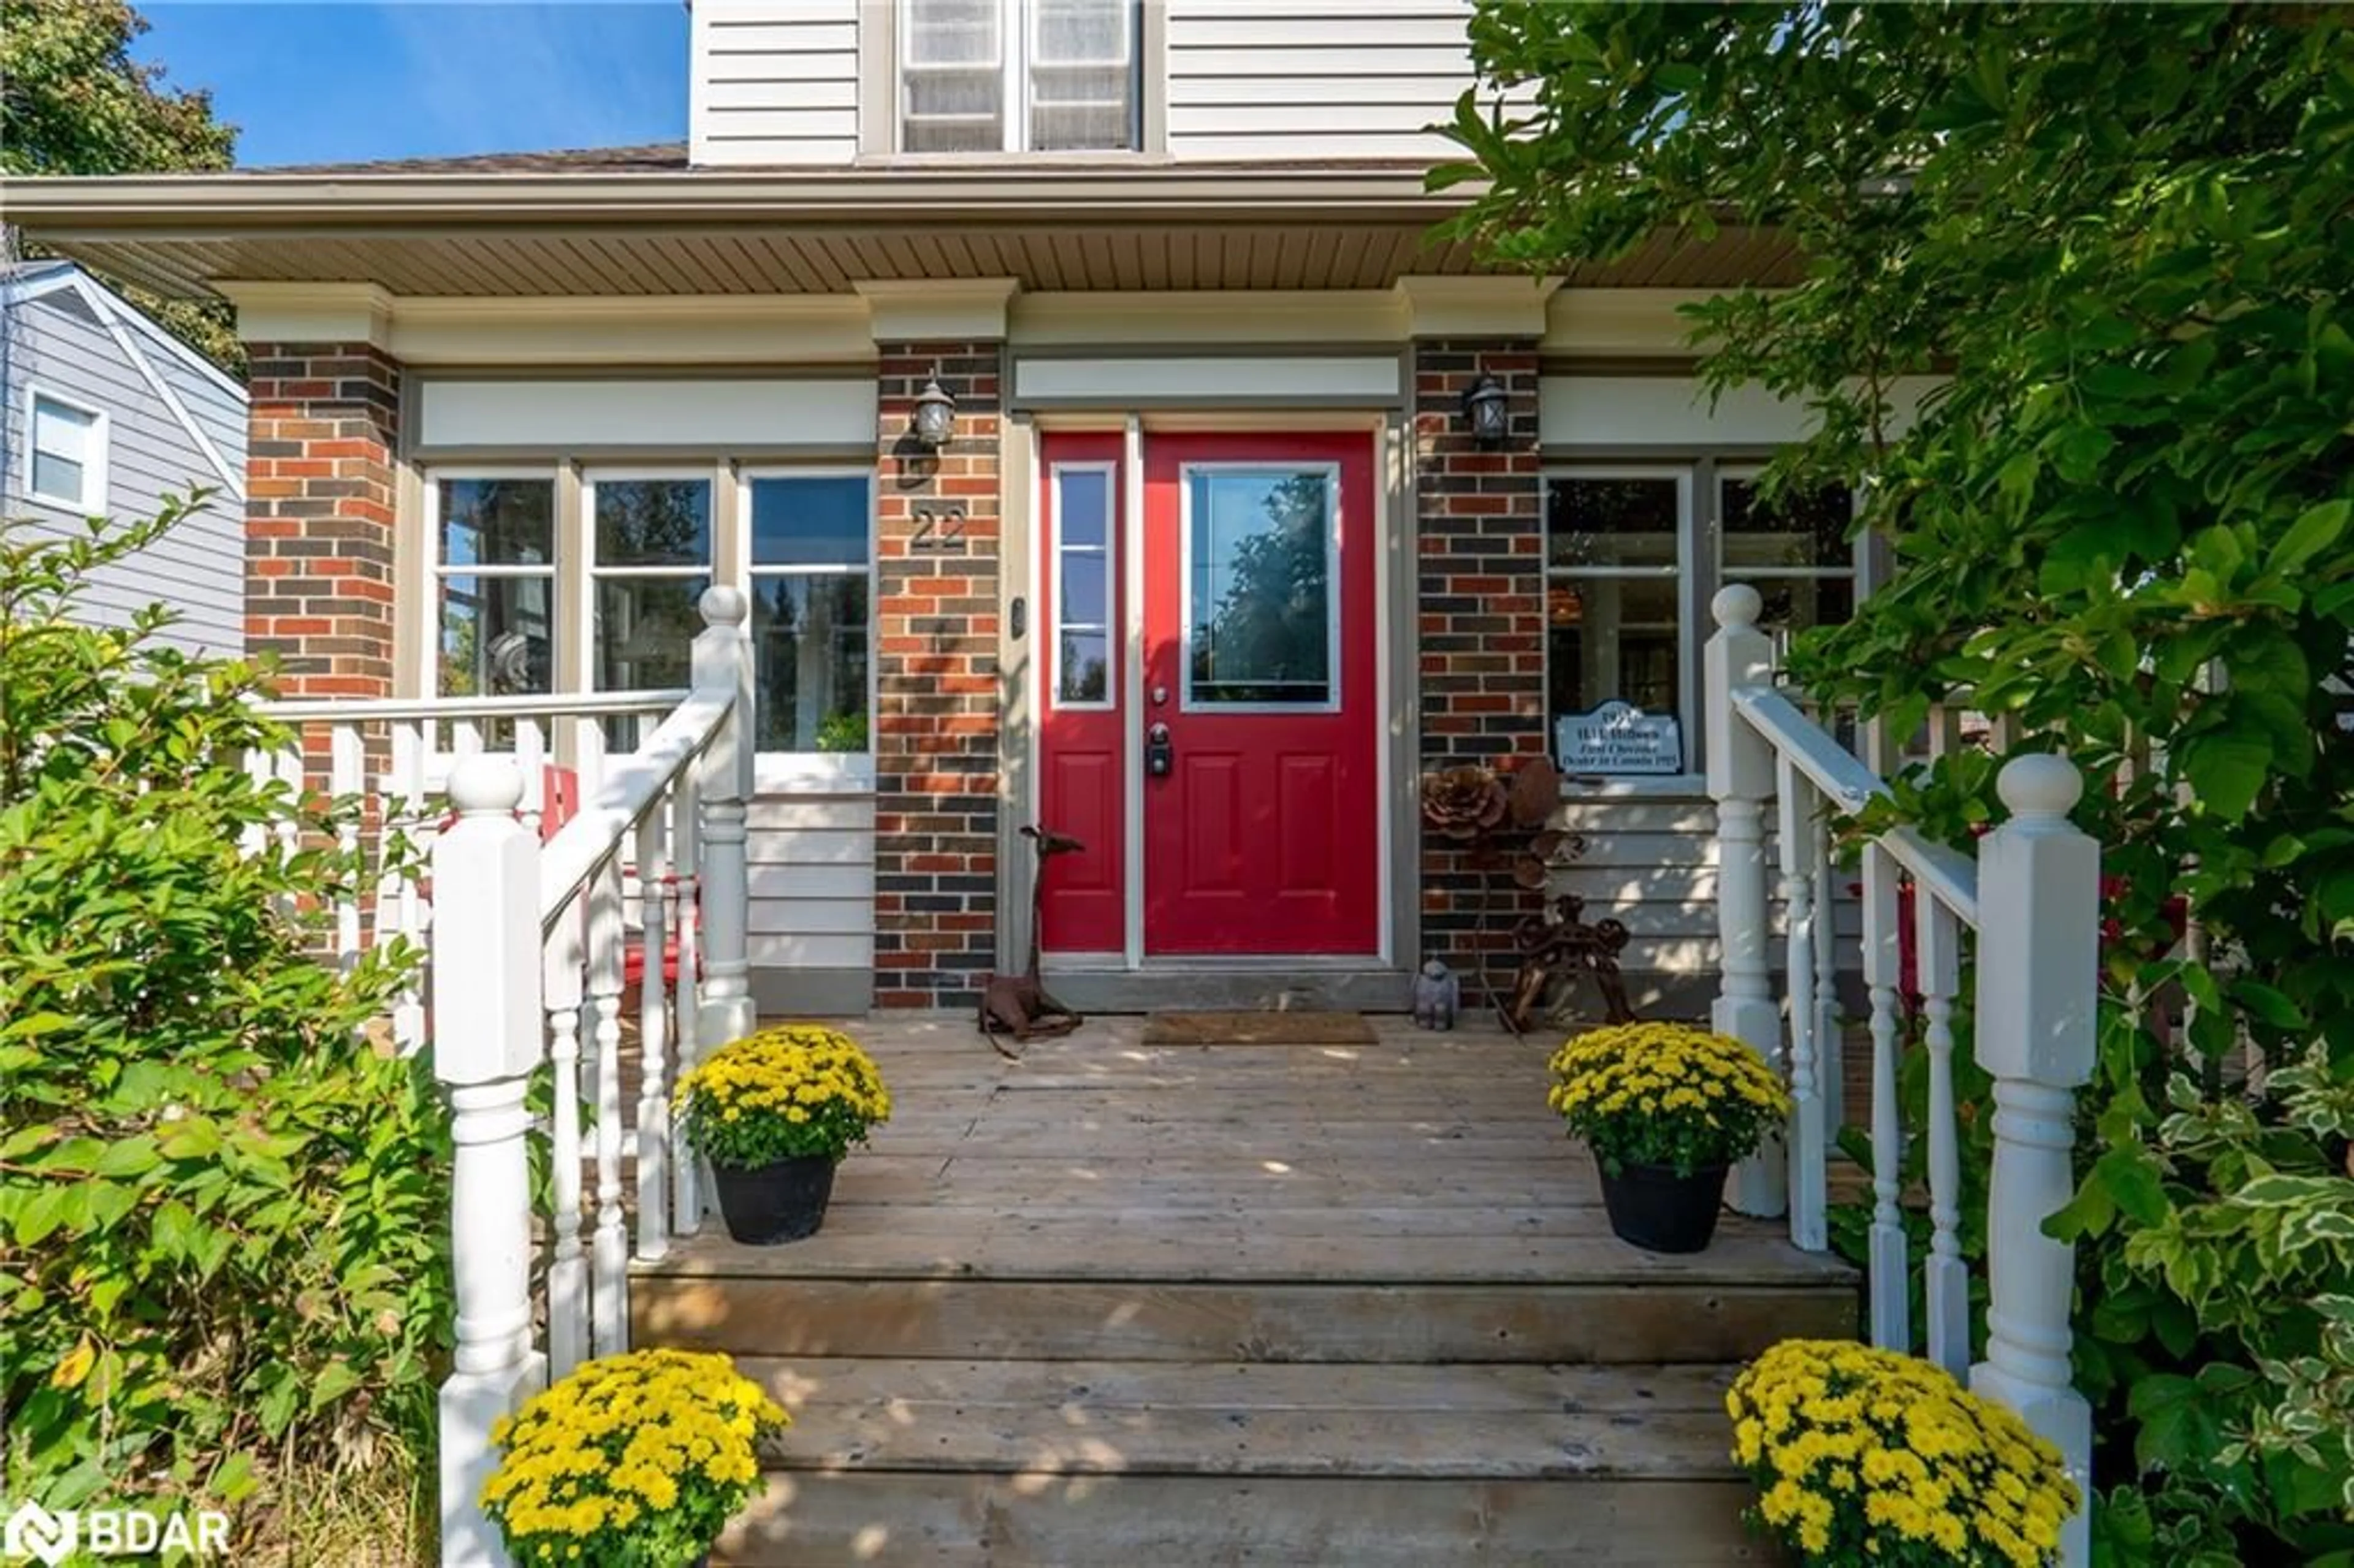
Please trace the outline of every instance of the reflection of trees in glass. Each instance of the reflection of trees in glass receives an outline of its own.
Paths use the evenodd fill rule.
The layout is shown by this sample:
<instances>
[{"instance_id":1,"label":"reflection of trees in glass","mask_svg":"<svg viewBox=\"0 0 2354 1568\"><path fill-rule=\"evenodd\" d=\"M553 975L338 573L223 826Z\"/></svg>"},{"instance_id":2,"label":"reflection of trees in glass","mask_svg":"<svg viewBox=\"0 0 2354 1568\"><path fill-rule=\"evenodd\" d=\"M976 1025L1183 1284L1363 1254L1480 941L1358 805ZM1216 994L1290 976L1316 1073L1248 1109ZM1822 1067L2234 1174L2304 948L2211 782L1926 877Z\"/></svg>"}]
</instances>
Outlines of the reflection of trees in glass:
<instances>
[{"instance_id":1,"label":"reflection of trees in glass","mask_svg":"<svg viewBox=\"0 0 2354 1568\"><path fill-rule=\"evenodd\" d=\"M701 565L709 556L708 483L701 480L647 480L599 482L596 494L597 556L601 565Z\"/></svg>"},{"instance_id":2,"label":"reflection of trees in glass","mask_svg":"<svg viewBox=\"0 0 2354 1568\"><path fill-rule=\"evenodd\" d=\"M755 576L753 630L757 667L756 731L758 749L775 751L860 751L867 748L868 580L864 574Z\"/></svg>"},{"instance_id":3,"label":"reflection of trees in glass","mask_svg":"<svg viewBox=\"0 0 2354 1568\"><path fill-rule=\"evenodd\" d=\"M442 560L445 565L545 565L552 561L553 486L548 481L537 479L480 479L443 482L441 503Z\"/></svg>"},{"instance_id":4,"label":"reflection of trees in glass","mask_svg":"<svg viewBox=\"0 0 2354 1568\"><path fill-rule=\"evenodd\" d=\"M1199 560L1192 676L1196 693L1215 701L1323 701L1329 689L1330 490L1325 474L1303 471L1269 483L1261 502L1268 523L1239 541L1225 562L1226 585L1214 608L1200 620L1211 563ZM1201 501L1206 507L1218 482L1213 478ZM1204 516L1195 523L1205 537L1211 530Z\"/></svg>"},{"instance_id":5,"label":"reflection of trees in glass","mask_svg":"<svg viewBox=\"0 0 2354 1568\"><path fill-rule=\"evenodd\" d=\"M1066 632L1061 639L1058 700L1069 702L1100 702L1108 699L1108 660L1105 637L1099 633L1080 634Z\"/></svg>"},{"instance_id":6,"label":"reflection of trees in glass","mask_svg":"<svg viewBox=\"0 0 2354 1568\"><path fill-rule=\"evenodd\" d=\"M445 599L439 673L440 695L456 697L478 695L479 602L472 600L462 605L456 601L454 585L445 589Z\"/></svg>"}]
</instances>

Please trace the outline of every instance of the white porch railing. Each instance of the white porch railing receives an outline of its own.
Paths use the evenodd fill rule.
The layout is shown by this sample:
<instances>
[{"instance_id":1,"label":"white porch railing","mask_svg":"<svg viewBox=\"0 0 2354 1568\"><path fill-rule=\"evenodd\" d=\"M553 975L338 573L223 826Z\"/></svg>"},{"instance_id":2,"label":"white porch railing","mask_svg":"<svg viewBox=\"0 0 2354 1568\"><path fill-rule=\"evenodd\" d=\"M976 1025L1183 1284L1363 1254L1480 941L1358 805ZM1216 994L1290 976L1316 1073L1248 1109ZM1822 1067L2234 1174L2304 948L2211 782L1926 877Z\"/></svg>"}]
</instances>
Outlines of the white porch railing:
<instances>
[{"instance_id":1,"label":"white porch railing","mask_svg":"<svg viewBox=\"0 0 2354 1568\"><path fill-rule=\"evenodd\" d=\"M404 1046L428 1044L453 1114L452 1263L456 1316L454 1368L440 1391L439 1491L443 1568L504 1568L508 1560L477 1499L493 1468L492 1425L582 1360L629 1348L629 1260L658 1258L707 1213L695 1163L670 1147L669 1092L705 1045L749 1032L746 807L752 791L752 672L743 594L719 587L705 592L690 687L683 692L409 703L281 703L269 709L311 744L254 766L292 780L324 770L334 793L371 795L363 830L429 842L429 875L389 874L368 907L338 909L337 941L344 954L396 935L424 938L430 984L403 1001L395 1027ZM580 799L569 818L542 843L543 766L559 754L578 772ZM622 1004L632 943L640 973L640 1067L634 1105L623 1104ZM603 754L602 726L613 715L662 715L631 753ZM535 1206L529 1168L533 1139L547 1150L547 1202ZM366 789L372 744L390 758L380 790ZM583 1110L580 1066L585 1047L593 1060L593 1112Z\"/></svg>"},{"instance_id":2,"label":"white porch railing","mask_svg":"<svg viewBox=\"0 0 2354 1568\"><path fill-rule=\"evenodd\" d=\"M1931 1241L1925 1265L1926 1353L1984 1394L2004 1401L2059 1447L2080 1487L2090 1482L2091 1411L2071 1381L2073 1249L2043 1234L2042 1223L2073 1197L2073 1091L2089 1079L2094 1062L2099 927L2100 846L2066 820L2084 789L2078 770L2057 755L2015 757L1997 779L2010 818L1963 853L1897 826L1863 844L1861 966L1872 1045L1872 1218L1870 1228L1870 1333L1874 1345L1910 1351L1908 1248L1899 1188L1904 1140L1897 1099L1903 915L1910 905L1914 979L1930 1078L1926 1161ZM1748 1042L1787 1074L1795 1106L1787 1139L1737 1172L1734 1205L1752 1214L1787 1214L1793 1243L1808 1251L1826 1249L1831 1086L1840 1021L1835 996L1829 821L1887 791L1885 783L1780 690L1755 589L1737 584L1717 594L1705 660L1707 781L1718 810L1721 980L1712 1026ZM1966 944L1976 940L1972 1050L1994 1082L1994 1145L1986 1265L1990 1298L1986 1360L1971 1366L1967 1265L1960 1249L1960 1139L1954 1087L1954 1012ZM1766 819L1773 808L1781 916L1778 989L1766 857ZM2089 1513L2082 1510L2062 1534L2062 1563L2089 1563Z\"/></svg>"}]
</instances>

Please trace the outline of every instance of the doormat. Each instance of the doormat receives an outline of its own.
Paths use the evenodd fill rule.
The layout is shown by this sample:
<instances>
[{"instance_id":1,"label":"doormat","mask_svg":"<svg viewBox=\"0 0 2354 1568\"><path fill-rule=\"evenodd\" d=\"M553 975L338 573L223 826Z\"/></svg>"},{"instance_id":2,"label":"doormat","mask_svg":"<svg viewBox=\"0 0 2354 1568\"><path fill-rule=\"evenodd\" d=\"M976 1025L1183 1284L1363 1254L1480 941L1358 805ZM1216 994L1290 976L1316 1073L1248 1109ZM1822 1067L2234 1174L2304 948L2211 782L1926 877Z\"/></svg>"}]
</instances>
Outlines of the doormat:
<instances>
[{"instance_id":1,"label":"doormat","mask_svg":"<svg viewBox=\"0 0 2354 1568\"><path fill-rule=\"evenodd\" d=\"M1166 1012L1152 1014L1146 1022L1142 1041L1146 1046L1191 1046L1373 1045L1377 1040L1368 1022L1358 1012L1248 1010L1193 1012Z\"/></svg>"}]
</instances>

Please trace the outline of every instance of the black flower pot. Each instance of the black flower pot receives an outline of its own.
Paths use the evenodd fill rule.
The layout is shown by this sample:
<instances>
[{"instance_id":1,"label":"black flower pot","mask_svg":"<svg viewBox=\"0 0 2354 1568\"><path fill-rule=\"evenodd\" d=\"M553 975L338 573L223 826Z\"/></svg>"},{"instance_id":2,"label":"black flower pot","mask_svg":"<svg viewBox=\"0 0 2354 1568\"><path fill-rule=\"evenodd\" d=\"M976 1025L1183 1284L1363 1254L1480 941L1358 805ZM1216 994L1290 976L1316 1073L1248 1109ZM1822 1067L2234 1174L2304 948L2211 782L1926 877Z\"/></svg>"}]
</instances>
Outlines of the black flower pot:
<instances>
[{"instance_id":1,"label":"black flower pot","mask_svg":"<svg viewBox=\"0 0 2354 1568\"><path fill-rule=\"evenodd\" d=\"M1671 1166L1626 1164L1615 1176L1597 1160L1605 1204L1614 1234L1626 1242L1649 1251L1670 1254L1695 1253L1707 1248L1716 1228L1729 1167L1716 1166L1680 1177Z\"/></svg>"},{"instance_id":2,"label":"black flower pot","mask_svg":"<svg viewBox=\"0 0 2354 1568\"><path fill-rule=\"evenodd\" d=\"M713 1167L718 1202L728 1234L737 1243L758 1245L774 1245L806 1238L821 1229L832 1188L837 1160L825 1155L790 1157L756 1168Z\"/></svg>"}]
</instances>

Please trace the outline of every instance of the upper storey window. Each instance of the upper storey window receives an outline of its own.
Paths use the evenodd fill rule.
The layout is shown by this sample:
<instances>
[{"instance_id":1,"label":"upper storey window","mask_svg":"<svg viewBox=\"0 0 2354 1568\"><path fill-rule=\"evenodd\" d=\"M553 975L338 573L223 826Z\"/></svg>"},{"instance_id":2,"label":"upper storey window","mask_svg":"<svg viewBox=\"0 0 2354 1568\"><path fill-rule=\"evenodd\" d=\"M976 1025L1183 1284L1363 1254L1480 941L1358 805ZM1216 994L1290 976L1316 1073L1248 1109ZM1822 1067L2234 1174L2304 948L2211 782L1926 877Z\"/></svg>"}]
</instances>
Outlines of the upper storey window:
<instances>
[{"instance_id":1,"label":"upper storey window","mask_svg":"<svg viewBox=\"0 0 2354 1568\"><path fill-rule=\"evenodd\" d=\"M1138 145L1139 27L1135 0L903 0L900 20L900 151L910 153L956 153L1131 150Z\"/></svg>"}]
</instances>

